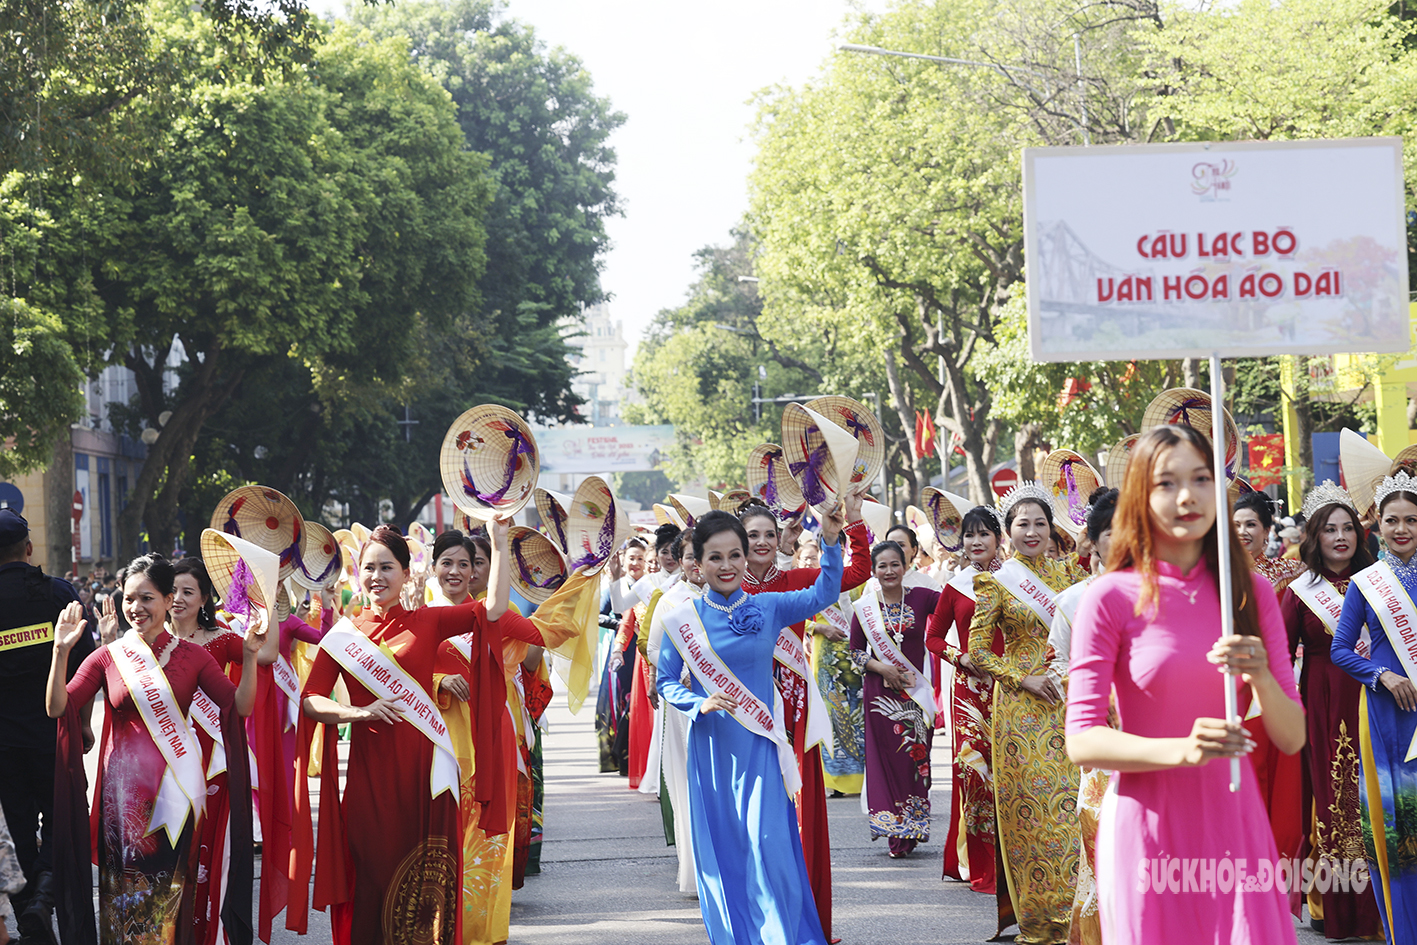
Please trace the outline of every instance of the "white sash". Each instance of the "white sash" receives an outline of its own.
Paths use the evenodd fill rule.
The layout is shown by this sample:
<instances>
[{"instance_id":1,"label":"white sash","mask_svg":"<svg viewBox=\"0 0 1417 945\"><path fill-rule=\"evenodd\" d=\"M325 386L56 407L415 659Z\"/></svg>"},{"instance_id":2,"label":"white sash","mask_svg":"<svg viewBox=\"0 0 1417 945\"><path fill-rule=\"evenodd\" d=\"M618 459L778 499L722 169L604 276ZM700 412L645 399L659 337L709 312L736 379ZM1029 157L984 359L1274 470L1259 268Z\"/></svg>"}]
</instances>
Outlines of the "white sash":
<instances>
[{"instance_id":1,"label":"white sash","mask_svg":"<svg viewBox=\"0 0 1417 945\"><path fill-rule=\"evenodd\" d=\"M147 643L135 629L131 629L109 647L110 654L152 739L163 755L166 765L146 836L161 828L166 829L170 843L176 844L190 809L200 813L204 808L206 793L206 779L202 769L199 745L190 727L178 708L174 694L162 668Z\"/></svg>"},{"instance_id":2,"label":"white sash","mask_svg":"<svg viewBox=\"0 0 1417 945\"><path fill-rule=\"evenodd\" d=\"M209 779L226 770L227 760L220 720L220 709L199 686L194 692L188 719L189 725L198 726L212 738L214 743L211 759L206 772L206 778Z\"/></svg>"},{"instance_id":3,"label":"white sash","mask_svg":"<svg viewBox=\"0 0 1417 945\"><path fill-rule=\"evenodd\" d=\"M285 729L292 729L298 726L300 710L300 684L294 668L287 657L279 655L277 659L271 666L274 681L287 698L287 717L285 721Z\"/></svg>"},{"instance_id":4,"label":"white sash","mask_svg":"<svg viewBox=\"0 0 1417 945\"><path fill-rule=\"evenodd\" d=\"M873 593L865 593L855 604L855 610L867 640L878 658L912 674L914 683L906 690L910 697L921 707L929 724L933 726L936 709L933 690L925 674L912 664L889 635L884 625L883 614Z\"/></svg>"},{"instance_id":5,"label":"white sash","mask_svg":"<svg viewBox=\"0 0 1417 945\"><path fill-rule=\"evenodd\" d=\"M817 744L826 744L830 752L834 747L834 734L826 704L810 668L810 662L800 640L790 626L780 630L774 653L774 659L802 679L808 696L806 735L806 743L803 747L804 753Z\"/></svg>"},{"instance_id":6,"label":"white sash","mask_svg":"<svg viewBox=\"0 0 1417 945\"><path fill-rule=\"evenodd\" d=\"M801 790L802 783L794 752L788 742L783 722L784 712L781 694L774 685L773 706L767 706L743 684L710 645L706 631L692 599L681 603L665 616L665 633L672 641L690 671L709 695L721 693L737 702L739 707L729 715L748 730L776 744L779 765L787 793L794 795Z\"/></svg>"},{"instance_id":7,"label":"white sash","mask_svg":"<svg viewBox=\"0 0 1417 945\"><path fill-rule=\"evenodd\" d=\"M1316 572L1310 571L1291 582L1289 588L1321 621L1331 636L1335 634L1342 610L1344 598L1333 584ZM1355 648L1359 655L1367 658L1371 651L1370 629L1365 625Z\"/></svg>"},{"instance_id":8,"label":"white sash","mask_svg":"<svg viewBox=\"0 0 1417 945\"><path fill-rule=\"evenodd\" d=\"M430 776L431 797L435 798L445 791L450 791L455 799L459 797L459 765L448 731L436 704L417 681L402 668L392 652L360 632L348 618L343 618L326 634L320 645L342 668L376 696L404 703L403 719L433 744L434 750Z\"/></svg>"},{"instance_id":9,"label":"white sash","mask_svg":"<svg viewBox=\"0 0 1417 945\"><path fill-rule=\"evenodd\" d=\"M838 604L833 604L825 610L821 612L821 616L834 628L848 635L850 634L850 620L846 615Z\"/></svg>"},{"instance_id":10,"label":"white sash","mask_svg":"<svg viewBox=\"0 0 1417 945\"><path fill-rule=\"evenodd\" d=\"M980 570L971 565L967 565L956 573L946 585L953 588L963 596L972 601L977 600L973 585L974 579L978 574L989 573Z\"/></svg>"},{"instance_id":11,"label":"white sash","mask_svg":"<svg viewBox=\"0 0 1417 945\"><path fill-rule=\"evenodd\" d=\"M998 570L993 573L994 579L1021 603L1030 609L1046 627L1051 628L1055 612L1055 603L1052 590L1042 580L1025 565L1016 558L1011 558Z\"/></svg>"},{"instance_id":12,"label":"white sash","mask_svg":"<svg viewBox=\"0 0 1417 945\"><path fill-rule=\"evenodd\" d=\"M1417 611L1410 596L1388 564L1381 560L1352 578L1378 617L1387 638L1397 656L1408 679L1417 681ZM1404 761L1410 761L1417 757L1417 732L1415 732Z\"/></svg>"}]
</instances>

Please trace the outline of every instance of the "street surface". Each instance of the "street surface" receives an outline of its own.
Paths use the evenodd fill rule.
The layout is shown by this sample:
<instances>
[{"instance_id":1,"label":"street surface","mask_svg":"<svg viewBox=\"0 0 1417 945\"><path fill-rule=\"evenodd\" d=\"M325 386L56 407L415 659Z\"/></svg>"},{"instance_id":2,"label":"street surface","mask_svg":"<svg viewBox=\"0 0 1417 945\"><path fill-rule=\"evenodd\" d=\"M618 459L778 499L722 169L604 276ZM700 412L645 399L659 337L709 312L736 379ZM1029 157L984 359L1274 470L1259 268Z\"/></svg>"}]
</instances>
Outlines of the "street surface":
<instances>
[{"instance_id":1,"label":"street surface","mask_svg":"<svg viewBox=\"0 0 1417 945\"><path fill-rule=\"evenodd\" d=\"M525 887L513 894L510 945L703 945L707 940L696 900L677 892L675 851L665 845L657 799L628 790L626 778L600 773L591 702L575 717L566 709L564 693L559 692L546 714L548 729L543 741L546 779L546 816L541 875L527 877ZM857 796L828 800L833 852L834 934L847 943L891 943L895 945L939 945L986 942L994 933L994 898L971 892L966 884L941 881L942 845L948 824L950 758L944 738L938 740L931 759L936 777L931 795L935 819L931 841L905 860L890 860L884 842L871 843ZM283 917L278 918L272 945L314 945L331 941L326 914L312 911L306 938L283 930ZM1297 931L1300 945L1317 945L1325 940L1304 925ZM92 778L97 751L87 757ZM96 711L95 729L102 724Z\"/></svg>"}]
</instances>

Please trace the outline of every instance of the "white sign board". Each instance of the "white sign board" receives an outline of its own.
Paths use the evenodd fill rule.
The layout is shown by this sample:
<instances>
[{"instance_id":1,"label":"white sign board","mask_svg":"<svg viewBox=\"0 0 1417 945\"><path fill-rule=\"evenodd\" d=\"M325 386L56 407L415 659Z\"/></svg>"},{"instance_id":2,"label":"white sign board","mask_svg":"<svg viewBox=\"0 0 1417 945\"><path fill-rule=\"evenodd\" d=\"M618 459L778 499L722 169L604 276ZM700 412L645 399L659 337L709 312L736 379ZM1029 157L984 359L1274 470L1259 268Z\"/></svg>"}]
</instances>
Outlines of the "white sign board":
<instances>
[{"instance_id":1,"label":"white sign board","mask_svg":"<svg viewBox=\"0 0 1417 945\"><path fill-rule=\"evenodd\" d=\"M582 473L605 475L615 472L655 470L667 459L669 451L675 444L675 428L671 425L649 426L579 426L533 430L538 449L541 473Z\"/></svg>"},{"instance_id":2,"label":"white sign board","mask_svg":"<svg viewBox=\"0 0 1417 945\"><path fill-rule=\"evenodd\" d=\"M1409 347L1408 282L1401 138L1386 138L1024 149L1025 250L1031 354L1038 361L1111 360L1313 353L1406 351Z\"/></svg>"}]
</instances>

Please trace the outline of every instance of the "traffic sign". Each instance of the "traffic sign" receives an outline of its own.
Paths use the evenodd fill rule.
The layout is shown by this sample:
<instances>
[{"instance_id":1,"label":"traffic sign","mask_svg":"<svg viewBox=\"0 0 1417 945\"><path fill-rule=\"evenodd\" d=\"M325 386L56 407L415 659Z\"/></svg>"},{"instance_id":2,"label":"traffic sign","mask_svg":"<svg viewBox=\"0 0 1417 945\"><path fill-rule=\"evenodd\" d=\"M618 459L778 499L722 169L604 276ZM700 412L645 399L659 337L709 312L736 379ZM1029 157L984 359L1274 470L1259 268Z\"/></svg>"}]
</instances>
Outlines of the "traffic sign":
<instances>
[{"instance_id":1,"label":"traffic sign","mask_svg":"<svg viewBox=\"0 0 1417 945\"><path fill-rule=\"evenodd\" d=\"M71 515L73 519L76 523L82 519L84 508L84 501L82 493L76 490L73 495Z\"/></svg>"},{"instance_id":2,"label":"traffic sign","mask_svg":"<svg viewBox=\"0 0 1417 945\"><path fill-rule=\"evenodd\" d=\"M995 494L1002 497L1019 484L1019 477L1016 469L1008 468L1003 468L994 473L991 479L991 486Z\"/></svg>"}]
</instances>

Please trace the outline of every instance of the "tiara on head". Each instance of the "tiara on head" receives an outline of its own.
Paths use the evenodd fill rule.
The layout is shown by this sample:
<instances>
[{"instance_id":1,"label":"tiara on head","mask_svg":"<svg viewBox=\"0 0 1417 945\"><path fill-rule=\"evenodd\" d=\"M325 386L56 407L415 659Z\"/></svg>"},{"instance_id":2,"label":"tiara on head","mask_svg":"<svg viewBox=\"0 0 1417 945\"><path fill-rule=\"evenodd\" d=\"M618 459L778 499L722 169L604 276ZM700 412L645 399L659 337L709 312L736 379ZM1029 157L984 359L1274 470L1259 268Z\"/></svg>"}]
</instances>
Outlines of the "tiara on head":
<instances>
[{"instance_id":1,"label":"tiara on head","mask_svg":"<svg viewBox=\"0 0 1417 945\"><path fill-rule=\"evenodd\" d=\"M1412 477L1406 471L1400 471L1394 476L1385 477L1377 487L1374 496L1374 507L1380 508L1385 500L1391 495L1398 492L1406 492L1417 496L1417 478Z\"/></svg>"},{"instance_id":2,"label":"tiara on head","mask_svg":"<svg viewBox=\"0 0 1417 945\"><path fill-rule=\"evenodd\" d=\"M1006 518L1013 507L1024 500L1035 501L1051 511L1052 507L1052 493L1035 481L1023 481L1016 486L1003 496L999 502L1001 518Z\"/></svg>"},{"instance_id":3,"label":"tiara on head","mask_svg":"<svg viewBox=\"0 0 1417 945\"><path fill-rule=\"evenodd\" d=\"M1311 519L1318 510L1330 504L1343 504L1356 512L1356 505L1350 494L1331 480L1326 480L1311 491L1305 498L1301 508L1301 513L1306 520Z\"/></svg>"}]
</instances>

